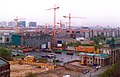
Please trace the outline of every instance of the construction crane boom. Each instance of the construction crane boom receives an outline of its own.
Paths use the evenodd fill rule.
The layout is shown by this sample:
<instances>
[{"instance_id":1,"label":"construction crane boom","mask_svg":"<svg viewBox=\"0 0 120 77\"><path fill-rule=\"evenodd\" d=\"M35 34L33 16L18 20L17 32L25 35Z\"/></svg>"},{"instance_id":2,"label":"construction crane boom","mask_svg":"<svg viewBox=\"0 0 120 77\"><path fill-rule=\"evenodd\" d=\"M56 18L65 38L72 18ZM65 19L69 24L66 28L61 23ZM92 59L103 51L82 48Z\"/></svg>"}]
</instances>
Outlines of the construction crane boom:
<instances>
[{"instance_id":1,"label":"construction crane boom","mask_svg":"<svg viewBox=\"0 0 120 77\"><path fill-rule=\"evenodd\" d=\"M87 18L79 17L72 17L70 12L69 15L70 16L62 16L65 18L69 18L69 39L70 37L71 28L70 30L71 23L71 18L75 18L85 19Z\"/></svg>"}]
</instances>

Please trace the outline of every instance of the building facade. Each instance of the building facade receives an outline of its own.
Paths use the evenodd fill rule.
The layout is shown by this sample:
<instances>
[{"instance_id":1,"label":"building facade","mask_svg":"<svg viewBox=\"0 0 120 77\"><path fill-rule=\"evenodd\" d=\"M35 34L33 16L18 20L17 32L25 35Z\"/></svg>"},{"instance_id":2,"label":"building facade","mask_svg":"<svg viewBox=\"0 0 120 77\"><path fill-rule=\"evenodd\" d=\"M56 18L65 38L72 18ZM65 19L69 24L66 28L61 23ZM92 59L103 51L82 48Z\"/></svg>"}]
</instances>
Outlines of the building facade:
<instances>
[{"instance_id":1,"label":"building facade","mask_svg":"<svg viewBox=\"0 0 120 77\"><path fill-rule=\"evenodd\" d=\"M10 37L9 33L4 33L0 34L0 44L1 46L5 46L10 44Z\"/></svg>"},{"instance_id":2,"label":"building facade","mask_svg":"<svg viewBox=\"0 0 120 77\"><path fill-rule=\"evenodd\" d=\"M15 21L12 21L8 22L8 27L15 27L16 24Z\"/></svg>"},{"instance_id":3,"label":"building facade","mask_svg":"<svg viewBox=\"0 0 120 77\"><path fill-rule=\"evenodd\" d=\"M26 27L26 21L19 21L18 23L18 27Z\"/></svg>"},{"instance_id":4,"label":"building facade","mask_svg":"<svg viewBox=\"0 0 120 77\"><path fill-rule=\"evenodd\" d=\"M110 64L110 56L107 54L99 54L85 53L80 53L79 56L80 54L81 62L84 62L84 59L86 62L86 64L89 66L105 66ZM84 56L85 58L85 55L87 57L86 60L85 60Z\"/></svg>"},{"instance_id":5,"label":"building facade","mask_svg":"<svg viewBox=\"0 0 120 77\"><path fill-rule=\"evenodd\" d=\"M116 48L118 49L112 49L109 51L111 56L111 64L113 64L117 62L119 59L120 61L120 48Z\"/></svg>"},{"instance_id":6,"label":"building facade","mask_svg":"<svg viewBox=\"0 0 120 77\"><path fill-rule=\"evenodd\" d=\"M37 22L29 22L29 27L36 27L37 26Z\"/></svg>"},{"instance_id":7,"label":"building facade","mask_svg":"<svg viewBox=\"0 0 120 77\"><path fill-rule=\"evenodd\" d=\"M44 34L40 33L42 34L33 34L35 35L31 34L27 34L23 36L22 37L21 41L23 46L29 47L40 48L41 49L45 49L51 47L53 43L53 36L48 34Z\"/></svg>"}]
</instances>

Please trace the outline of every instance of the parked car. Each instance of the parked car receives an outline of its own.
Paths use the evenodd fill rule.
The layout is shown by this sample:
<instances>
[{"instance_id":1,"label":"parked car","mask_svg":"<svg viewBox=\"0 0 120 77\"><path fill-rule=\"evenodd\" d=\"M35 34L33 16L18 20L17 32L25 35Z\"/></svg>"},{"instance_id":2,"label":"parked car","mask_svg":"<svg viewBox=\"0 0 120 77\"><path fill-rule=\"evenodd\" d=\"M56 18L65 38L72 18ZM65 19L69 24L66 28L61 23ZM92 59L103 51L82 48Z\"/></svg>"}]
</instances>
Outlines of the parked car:
<instances>
[{"instance_id":1,"label":"parked car","mask_svg":"<svg viewBox=\"0 0 120 77\"><path fill-rule=\"evenodd\" d=\"M90 71L88 70L84 70L83 73L84 74L88 73Z\"/></svg>"},{"instance_id":2,"label":"parked car","mask_svg":"<svg viewBox=\"0 0 120 77\"><path fill-rule=\"evenodd\" d=\"M52 59L50 58L55 58L57 56L53 53L49 53L51 54L46 55L46 57Z\"/></svg>"}]
</instances>

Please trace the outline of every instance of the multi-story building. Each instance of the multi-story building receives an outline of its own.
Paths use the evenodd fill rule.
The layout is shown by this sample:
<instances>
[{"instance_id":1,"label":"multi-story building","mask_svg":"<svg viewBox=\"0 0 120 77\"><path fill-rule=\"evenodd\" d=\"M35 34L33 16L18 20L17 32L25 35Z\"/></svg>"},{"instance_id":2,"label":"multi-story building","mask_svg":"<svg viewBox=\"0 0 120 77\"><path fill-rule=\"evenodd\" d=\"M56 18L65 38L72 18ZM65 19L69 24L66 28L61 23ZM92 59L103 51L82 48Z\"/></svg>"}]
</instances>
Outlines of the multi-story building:
<instances>
[{"instance_id":1,"label":"multi-story building","mask_svg":"<svg viewBox=\"0 0 120 77\"><path fill-rule=\"evenodd\" d=\"M15 27L16 24L15 21L12 21L8 22L8 27Z\"/></svg>"},{"instance_id":2,"label":"multi-story building","mask_svg":"<svg viewBox=\"0 0 120 77\"><path fill-rule=\"evenodd\" d=\"M82 62L86 61L84 62L86 62L87 65L92 66L105 66L110 64L110 55L106 54L98 54L88 53L84 53L82 52L78 55L80 55L81 61ZM86 60L85 61L85 56L86 56Z\"/></svg>"},{"instance_id":3,"label":"multi-story building","mask_svg":"<svg viewBox=\"0 0 120 77\"><path fill-rule=\"evenodd\" d=\"M10 37L9 33L4 33L0 34L0 45L4 45L2 46L6 45L9 45L10 43Z\"/></svg>"},{"instance_id":4,"label":"multi-story building","mask_svg":"<svg viewBox=\"0 0 120 77\"><path fill-rule=\"evenodd\" d=\"M0 27L6 27L7 25L7 21L4 21L0 22Z\"/></svg>"},{"instance_id":5,"label":"multi-story building","mask_svg":"<svg viewBox=\"0 0 120 77\"><path fill-rule=\"evenodd\" d=\"M29 22L29 27L36 27L37 26L37 22Z\"/></svg>"},{"instance_id":6,"label":"multi-story building","mask_svg":"<svg viewBox=\"0 0 120 77\"><path fill-rule=\"evenodd\" d=\"M111 56L111 64L113 64L117 62L119 59L120 61L120 49L118 48L116 49L112 49L109 51Z\"/></svg>"},{"instance_id":7,"label":"multi-story building","mask_svg":"<svg viewBox=\"0 0 120 77\"><path fill-rule=\"evenodd\" d=\"M31 34L27 34L22 36L22 40L21 41L22 43L21 44L28 47L32 47L39 48L43 49L51 47L53 43L53 36L52 35L40 33L41 34L33 34L35 35Z\"/></svg>"},{"instance_id":8,"label":"multi-story building","mask_svg":"<svg viewBox=\"0 0 120 77\"><path fill-rule=\"evenodd\" d=\"M102 34L107 37L120 37L120 32L119 28L115 28L117 29L80 29L78 30L77 28L76 32L75 30L71 30L71 32L74 31L75 31L76 34L76 37L80 37L89 38L87 39L92 38L95 36L97 36Z\"/></svg>"},{"instance_id":9,"label":"multi-story building","mask_svg":"<svg viewBox=\"0 0 120 77\"><path fill-rule=\"evenodd\" d=\"M26 27L26 21L19 21L18 23L18 27Z\"/></svg>"}]
</instances>

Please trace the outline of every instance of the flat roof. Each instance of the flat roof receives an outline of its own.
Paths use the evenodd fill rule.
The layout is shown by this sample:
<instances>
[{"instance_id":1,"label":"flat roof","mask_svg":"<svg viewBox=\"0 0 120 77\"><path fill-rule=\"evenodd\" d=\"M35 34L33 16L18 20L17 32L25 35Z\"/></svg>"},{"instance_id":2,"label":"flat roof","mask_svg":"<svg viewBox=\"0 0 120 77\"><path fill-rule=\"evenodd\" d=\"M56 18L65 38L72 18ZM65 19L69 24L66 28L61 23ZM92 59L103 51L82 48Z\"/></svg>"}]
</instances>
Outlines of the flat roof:
<instances>
[{"instance_id":1,"label":"flat roof","mask_svg":"<svg viewBox=\"0 0 120 77\"><path fill-rule=\"evenodd\" d=\"M8 64L8 62L1 58L0 59L0 67Z\"/></svg>"},{"instance_id":2,"label":"flat roof","mask_svg":"<svg viewBox=\"0 0 120 77\"><path fill-rule=\"evenodd\" d=\"M88 53L84 53L82 52L78 55L85 55L86 54L88 56L98 56L103 58L107 58L111 56L108 54L98 54Z\"/></svg>"}]
</instances>

